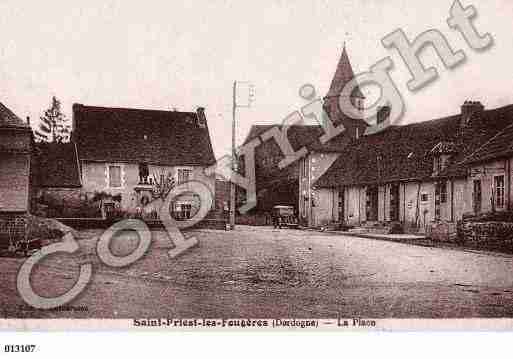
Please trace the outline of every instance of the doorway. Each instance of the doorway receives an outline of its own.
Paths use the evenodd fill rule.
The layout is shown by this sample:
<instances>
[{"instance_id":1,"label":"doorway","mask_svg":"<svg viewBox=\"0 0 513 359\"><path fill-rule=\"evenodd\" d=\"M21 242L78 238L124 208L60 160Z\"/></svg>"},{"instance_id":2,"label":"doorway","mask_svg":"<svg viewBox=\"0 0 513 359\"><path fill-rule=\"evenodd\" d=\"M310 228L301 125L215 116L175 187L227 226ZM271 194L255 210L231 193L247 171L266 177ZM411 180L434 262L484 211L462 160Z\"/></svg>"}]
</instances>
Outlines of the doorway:
<instances>
[{"instance_id":1,"label":"doorway","mask_svg":"<svg viewBox=\"0 0 513 359\"><path fill-rule=\"evenodd\" d=\"M477 179L473 181L473 205L474 213L478 215L481 211L482 207L482 197L481 180Z\"/></svg>"},{"instance_id":2,"label":"doorway","mask_svg":"<svg viewBox=\"0 0 513 359\"><path fill-rule=\"evenodd\" d=\"M378 191L378 187L376 186L369 186L366 190L366 220L369 221L377 221L378 219L378 208L379 202Z\"/></svg>"},{"instance_id":3,"label":"doorway","mask_svg":"<svg viewBox=\"0 0 513 359\"><path fill-rule=\"evenodd\" d=\"M389 215L390 221L399 221L399 184L395 183L390 185L390 206Z\"/></svg>"},{"instance_id":4,"label":"doorway","mask_svg":"<svg viewBox=\"0 0 513 359\"><path fill-rule=\"evenodd\" d=\"M345 222L345 190L344 188L340 188L338 192L338 218L339 222Z\"/></svg>"}]
</instances>

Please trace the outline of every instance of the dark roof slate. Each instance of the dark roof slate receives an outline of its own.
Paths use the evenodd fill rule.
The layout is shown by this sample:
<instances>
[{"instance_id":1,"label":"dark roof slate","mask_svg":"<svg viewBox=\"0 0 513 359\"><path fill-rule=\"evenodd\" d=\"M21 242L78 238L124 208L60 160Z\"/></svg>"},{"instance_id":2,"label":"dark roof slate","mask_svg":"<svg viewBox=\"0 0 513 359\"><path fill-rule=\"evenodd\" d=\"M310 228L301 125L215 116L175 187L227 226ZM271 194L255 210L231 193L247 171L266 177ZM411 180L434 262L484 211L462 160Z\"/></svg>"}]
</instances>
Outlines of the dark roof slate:
<instances>
[{"instance_id":1,"label":"dark roof slate","mask_svg":"<svg viewBox=\"0 0 513 359\"><path fill-rule=\"evenodd\" d=\"M321 143L320 138L324 133L323 128L319 125L291 125L287 131L288 140L295 151L299 150L301 147L306 146L309 151L314 152L341 152L350 141L347 133L343 132L326 143ZM252 125L252 126L244 142L244 144L255 138L260 136L265 132L276 126L282 131L282 125Z\"/></svg>"},{"instance_id":2,"label":"dark roof slate","mask_svg":"<svg viewBox=\"0 0 513 359\"><path fill-rule=\"evenodd\" d=\"M502 131L492 138L467 158L464 162L467 164L482 162L502 158L513 154L513 124L507 127Z\"/></svg>"},{"instance_id":3,"label":"dark roof slate","mask_svg":"<svg viewBox=\"0 0 513 359\"><path fill-rule=\"evenodd\" d=\"M334 75L328 92L326 97L339 97L345 85L351 81L355 76L354 72L349 59L345 46L344 47L341 56ZM352 94L354 97L365 98L358 85L354 90Z\"/></svg>"},{"instance_id":4,"label":"dark roof slate","mask_svg":"<svg viewBox=\"0 0 513 359\"><path fill-rule=\"evenodd\" d=\"M0 102L0 128L15 128L30 129L30 126L16 115L8 108Z\"/></svg>"},{"instance_id":5,"label":"dark roof slate","mask_svg":"<svg viewBox=\"0 0 513 359\"><path fill-rule=\"evenodd\" d=\"M465 160L477 150L500 132L513 123L513 105L509 105L502 107L484 111L477 119L477 125L464 128L458 135L456 145L458 152L452 156L446 170L441 173L439 177L461 177L466 176L468 165ZM457 117L461 119L462 116Z\"/></svg>"},{"instance_id":6,"label":"dark roof slate","mask_svg":"<svg viewBox=\"0 0 513 359\"><path fill-rule=\"evenodd\" d=\"M202 126L198 125L198 115L193 112L184 112L86 106L74 104L73 109L74 123L73 138L76 142L80 160L119 162L132 162L174 166L179 165L190 165L207 166L213 164L215 160L209 133L208 125Z\"/></svg>"},{"instance_id":7,"label":"dark roof slate","mask_svg":"<svg viewBox=\"0 0 513 359\"><path fill-rule=\"evenodd\" d=\"M461 163L465 158L498 132L513 122L513 105L497 109L484 111L473 125L461 128L461 116L459 115L401 126L392 126L379 133L362 137L352 141L343 153L315 184L319 187L337 187L343 185L371 184L397 181L418 180L433 178L433 150L440 142L455 143L451 150L457 151L452 157L446 170L438 176L443 177L451 177L464 176L467 168Z\"/></svg>"}]
</instances>

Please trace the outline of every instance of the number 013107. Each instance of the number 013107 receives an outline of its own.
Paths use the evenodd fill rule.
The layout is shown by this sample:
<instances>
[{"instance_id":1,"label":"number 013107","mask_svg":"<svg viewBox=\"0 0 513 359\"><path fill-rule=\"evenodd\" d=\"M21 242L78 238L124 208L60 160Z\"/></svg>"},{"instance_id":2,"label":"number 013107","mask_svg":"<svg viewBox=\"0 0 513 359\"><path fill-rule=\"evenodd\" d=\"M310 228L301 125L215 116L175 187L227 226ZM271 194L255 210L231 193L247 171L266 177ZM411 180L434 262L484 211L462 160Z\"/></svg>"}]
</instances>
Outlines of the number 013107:
<instances>
[{"instance_id":1,"label":"number 013107","mask_svg":"<svg viewBox=\"0 0 513 359\"><path fill-rule=\"evenodd\" d=\"M4 352L9 353L25 353L34 352L36 349L36 345L31 344L27 344L25 345L4 345Z\"/></svg>"}]
</instances>

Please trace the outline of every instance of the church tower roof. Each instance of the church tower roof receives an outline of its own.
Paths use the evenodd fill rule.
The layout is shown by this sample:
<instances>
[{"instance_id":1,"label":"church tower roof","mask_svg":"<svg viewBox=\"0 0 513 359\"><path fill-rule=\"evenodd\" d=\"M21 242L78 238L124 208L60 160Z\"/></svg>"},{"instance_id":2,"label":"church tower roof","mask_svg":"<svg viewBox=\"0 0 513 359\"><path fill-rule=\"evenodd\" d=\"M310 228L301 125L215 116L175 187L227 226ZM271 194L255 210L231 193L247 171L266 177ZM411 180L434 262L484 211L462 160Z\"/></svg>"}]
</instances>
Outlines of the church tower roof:
<instances>
[{"instance_id":1,"label":"church tower roof","mask_svg":"<svg viewBox=\"0 0 513 359\"><path fill-rule=\"evenodd\" d=\"M326 98L335 97L339 97L345 85L349 82L355 77L346 49L345 44L342 53L332 80L331 85ZM360 89L358 85L352 93L352 97L365 98Z\"/></svg>"}]
</instances>

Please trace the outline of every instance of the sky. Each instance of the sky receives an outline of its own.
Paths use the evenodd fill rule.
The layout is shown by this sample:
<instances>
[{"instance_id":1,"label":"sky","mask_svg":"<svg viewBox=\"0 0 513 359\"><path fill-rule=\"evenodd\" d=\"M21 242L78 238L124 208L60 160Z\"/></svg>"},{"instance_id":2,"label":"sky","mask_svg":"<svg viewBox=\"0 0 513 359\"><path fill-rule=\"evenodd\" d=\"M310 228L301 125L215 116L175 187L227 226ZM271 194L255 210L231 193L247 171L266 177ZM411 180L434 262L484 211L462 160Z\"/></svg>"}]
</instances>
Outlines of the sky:
<instances>
[{"instance_id":1,"label":"sky","mask_svg":"<svg viewBox=\"0 0 513 359\"><path fill-rule=\"evenodd\" d=\"M510 66L513 62L513 0L461 0L464 6L475 5L478 15L473 22L480 33L491 33L495 44L483 53L471 50L459 33L449 28L446 22L453 0L414 1L410 0L263 1L115 1L111 0L65 1L45 1L1 0L0 7L0 100L22 118L30 116L34 125L55 94L62 102L64 112L70 119L73 102L94 106L126 107L193 111L199 106L205 107L215 153L219 157L230 152L232 89L233 81L250 81L255 87L255 101L250 108L240 108L237 113L237 143L244 139L252 124L280 123L289 114L307 103L298 94L299 88L307 82L315 87L319 96L325 96L345 42L355 73L364 72L384 57L390 56L395 65L391 75L405 102L406 108L403 123L422 121L458 113L464 100L479 100L489 109L513 103L513 73ZM445 35L454 50L463 50L468 58L465 63L451 70L445 69L433 50L428 48L420 55L425 64L437 66L440 78L414 94L405 85L411 76L398 53L381 45L381 38L399 28L412 40L426 30L437 29ZM362 88L371 98L373 88Z\"/></svg>"}]
</instances>

